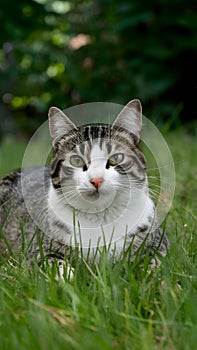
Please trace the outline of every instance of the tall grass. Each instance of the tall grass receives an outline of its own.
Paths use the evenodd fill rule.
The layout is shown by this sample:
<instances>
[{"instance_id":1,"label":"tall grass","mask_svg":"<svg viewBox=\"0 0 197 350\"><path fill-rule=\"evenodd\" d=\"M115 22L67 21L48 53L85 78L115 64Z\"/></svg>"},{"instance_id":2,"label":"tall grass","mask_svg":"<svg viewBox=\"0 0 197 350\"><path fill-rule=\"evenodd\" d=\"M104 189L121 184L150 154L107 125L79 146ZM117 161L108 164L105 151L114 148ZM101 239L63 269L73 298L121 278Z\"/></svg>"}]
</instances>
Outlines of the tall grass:
<instances>
[{"instance_id":1,"label":"tall grass","mask_svg":"<svg viewBox=\"0 0 197 350\"><path fill-rule=\"evenodd\" d=\"M126 255L115 265L103 254L99 264L90 264L85 261L78 259L76 263L74 279L70 281L56 281L54 269L45 270L36 265L28 266L25 260L13 257L8 260L1 258L0 271L0 349L53 349L94 350L107 349L150 350L154 349L161 350L195 350L197 342L197 276L196 272L197 258L196 203L197 194L196 189L197 172L196 165L196 138L182 129L169 133L167 140L172 151L176 169L177 181L176 194L171 211L167 218L165 223L171 243L171 248L167 257L163 259L160 267L153 273L144 268L140 269L137 263L132 266L128 263ZM5 145L0 156L2 175L13 166L21 166L10 161L11 157L18 158L17 154L21 155L21 146L13 142L13 146Z\"/></svg>"}]
</instances>

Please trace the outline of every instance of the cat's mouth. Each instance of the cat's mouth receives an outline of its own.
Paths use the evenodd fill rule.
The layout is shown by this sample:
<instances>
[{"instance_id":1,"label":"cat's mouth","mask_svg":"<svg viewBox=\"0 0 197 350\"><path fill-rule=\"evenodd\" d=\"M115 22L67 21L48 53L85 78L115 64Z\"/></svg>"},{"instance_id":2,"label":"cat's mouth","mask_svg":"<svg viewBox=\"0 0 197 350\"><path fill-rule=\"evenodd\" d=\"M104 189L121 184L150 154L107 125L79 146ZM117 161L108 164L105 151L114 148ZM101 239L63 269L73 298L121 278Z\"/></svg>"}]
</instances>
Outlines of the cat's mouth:
<instances>
[{"instance_id":1,"label":"cat's mouth","mask_svg":"<svg viewBox=\"0 0 197 350\"><path fill-rule=\"evenodd\" d=\"M81 198L88 203L89 202L93 203L94 202L101 203L105 206L107 202L107 206L115 198L116 192L113 186L110 186L110 190L109 191L109 186L110 185L106 186L102 184L99 188L89 188L91 187L85 188L78 188L78 193Z\"/></svg>"},{"instance_id":2,"label":"cat's mouth","mask_svg":"<svg viewBox=\"0 0 197 350\"><path fill-rule=\"evenodd\" d=\"M117 193L115 186L109 183L103 183L97 187L84 184L79 184L73 183L69 184L67 183L63 189L64 201L71 206L77 210L89 213L96 213L101 212L106 209L110 207L113 203L116 197Z\"/></svg>"},{"instance_id":3,"label":"cat's mouth","mask_svg":"<svg viewBox=\"0 0 197 350\"><path fill-rule=\"evenodd\" d=\"M77 210L88 213L97 213L102 212L112 206L114 201L116 197L116 193L117 193L113 186L109 186L109 184L105 186L102 185L98 188L94 188L79 186L75 188L75 191L64 188L64 197L67 204L68 204Z\"/></svg>"},{"instance_id":4,"label":"cat's mouth","mask_svg":"<svg viewBox=\"0 0 197 350\"><path fill-rule=\"evenodd\" d=\"M92 190L88 189L90 190L83 190L79 191L79 194L85 199L92 202L98 200L98 199L101 195L100 191L98 190L100 189L90 189Z\"/></svg>"}]
</instances>

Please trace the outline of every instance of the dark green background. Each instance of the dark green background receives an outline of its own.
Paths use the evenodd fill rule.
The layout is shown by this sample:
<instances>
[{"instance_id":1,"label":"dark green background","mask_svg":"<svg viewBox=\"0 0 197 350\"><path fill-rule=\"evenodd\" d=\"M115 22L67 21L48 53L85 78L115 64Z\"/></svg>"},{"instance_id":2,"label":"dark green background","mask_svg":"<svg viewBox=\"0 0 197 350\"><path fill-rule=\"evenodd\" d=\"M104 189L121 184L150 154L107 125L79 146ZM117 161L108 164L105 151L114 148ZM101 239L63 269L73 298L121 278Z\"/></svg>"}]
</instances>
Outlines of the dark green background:
<instances>
[{"instance_id":1,"label":"dark green background","mask_svg":"<svg viewBox=\"0 0 197 350\"><path fill-rule=\"evenodd\" d=\"M133 0L113 1L109 0L81 1L22 0L18 1L8 0L0 0L0 95L0 135L20 131L25 135L29 136L47 116L48 107L52 105L64 108L82 103L98 101L114 102L123 104L133 98L140 98L144 108L144 114L156 121L162 126L167 119L171 127L196 118L196 109L195 105L196 95L197 30L197 19L195 9L196 1L161 0L157 1ZM84 45L79 48L81 38Z\"/></svg>"}]
</instances>

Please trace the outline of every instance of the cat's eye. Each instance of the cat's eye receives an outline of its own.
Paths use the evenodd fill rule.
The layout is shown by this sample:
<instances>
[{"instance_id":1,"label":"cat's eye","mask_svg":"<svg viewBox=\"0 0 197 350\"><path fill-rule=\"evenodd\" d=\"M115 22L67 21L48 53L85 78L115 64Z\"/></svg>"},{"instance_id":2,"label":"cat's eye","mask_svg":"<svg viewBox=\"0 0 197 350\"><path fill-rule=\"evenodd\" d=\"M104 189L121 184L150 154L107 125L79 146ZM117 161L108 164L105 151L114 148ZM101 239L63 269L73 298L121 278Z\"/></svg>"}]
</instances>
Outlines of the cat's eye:
<instances>
[{"instance_id":1,"label":"cat's eye","mask_svg":"<svg viewBox=\"0 0 197 350\"><path fill-rule=\"evenodd\" d=\"M74 155L70 157L70 161L71 165L75 166L73 167L79 167L77 168L84 167L85 163L82 157L81 157L77 155Z\"/></svg>"},{"instance_id":2,"label":"cat's eye","mask_svg":"<svg viewBox=\"0 0 197 350\"><path fill-rule=\"evenodd\" d=\"M118 153L114 154L109 158L108 162L110 166L114 166L122 162L124 158L124 157L123 153Z\"/></svg>"}]
</instances>

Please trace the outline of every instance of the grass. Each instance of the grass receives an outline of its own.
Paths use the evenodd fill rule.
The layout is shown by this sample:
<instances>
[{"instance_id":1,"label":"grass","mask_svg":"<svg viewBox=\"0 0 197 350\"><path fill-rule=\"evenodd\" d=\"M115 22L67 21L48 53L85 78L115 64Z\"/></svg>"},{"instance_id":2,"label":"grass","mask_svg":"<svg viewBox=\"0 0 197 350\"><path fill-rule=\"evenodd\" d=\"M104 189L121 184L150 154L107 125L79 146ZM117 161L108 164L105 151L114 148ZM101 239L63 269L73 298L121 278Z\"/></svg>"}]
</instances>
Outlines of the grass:
<instances>
[{"instance_id":1,"label":"grass","mask_svg":"<svg viewBox=\"0 0 197 350\"><path fill-rule=\"evenodd\" d=\"M163 259L162 264L153 274L144 269L140 270L137 265L130 266L124 256L115 266L103 255L99 265L88 266L85 261L77 261L74 281L56 281L53 268L47 274L36 265L30 268L24 260L11 258L7 261L2 259L0 266L0 349L43 349L96 350L104 349L153 350L189 350L196 349L197 339L197 280L196 267L197 261L196 200L197 196L196 189L197 172L196 137L184 129L179 129L168 134L166 138L171 149L175 163L177 180L176 193L172 208L165 223L171 243L171 248L167 257ZM20 166L23 145L18 145L9 140L1 148L0 161L2 174L14 167ZM11 154L12 164L9 162Z\"/></svg>"}]
</instances>

